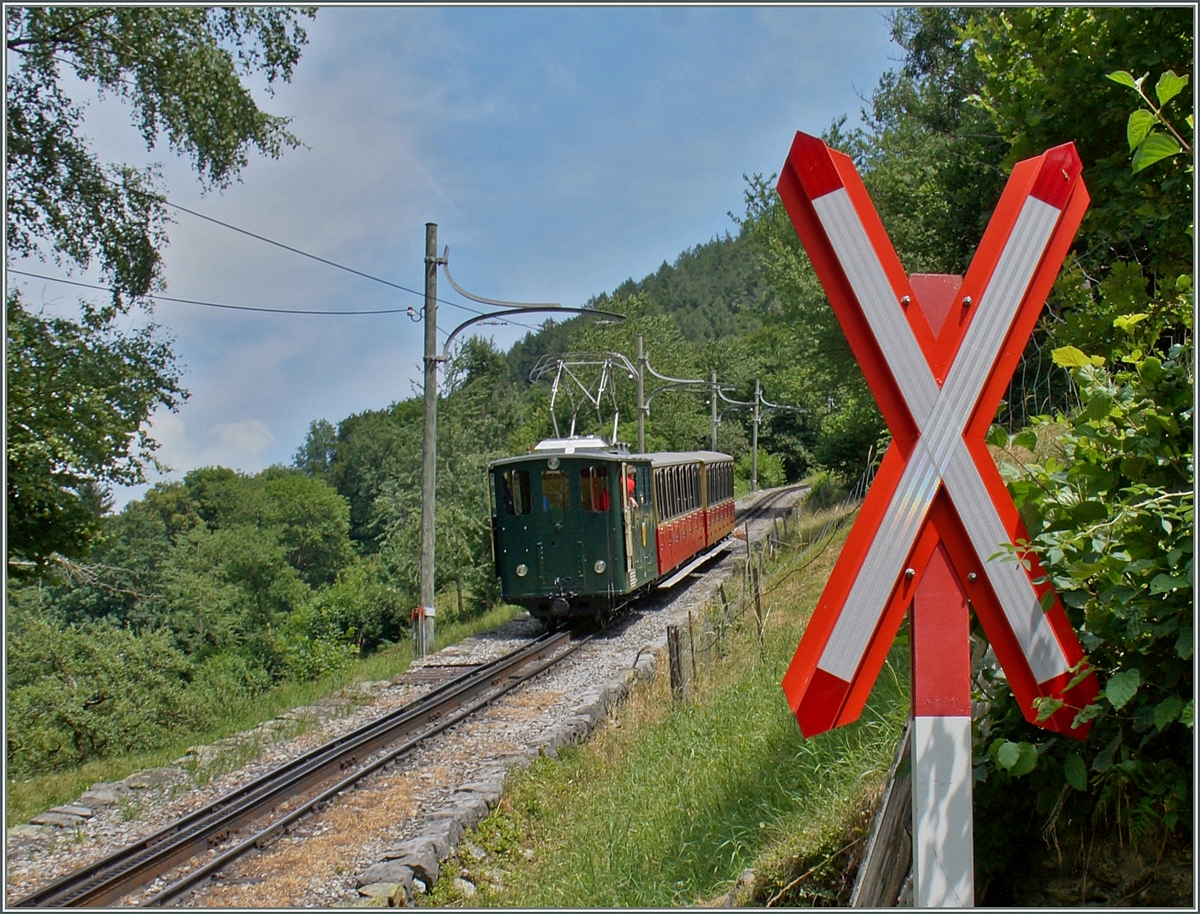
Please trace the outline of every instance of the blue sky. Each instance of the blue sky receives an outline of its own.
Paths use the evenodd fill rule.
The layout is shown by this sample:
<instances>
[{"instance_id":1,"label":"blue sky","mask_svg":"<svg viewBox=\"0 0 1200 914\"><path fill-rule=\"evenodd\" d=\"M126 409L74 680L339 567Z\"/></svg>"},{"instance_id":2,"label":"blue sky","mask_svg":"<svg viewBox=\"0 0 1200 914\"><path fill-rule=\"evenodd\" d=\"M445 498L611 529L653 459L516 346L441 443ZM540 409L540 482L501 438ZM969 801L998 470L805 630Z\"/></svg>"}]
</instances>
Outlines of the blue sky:
<instances>
[{"instance_id":1,"label":"blue sky","mask_svg":"<svg viewBox=\"0 0 1200 914\"><path fill-rule=\"evenodd\" d=\"M162 163L168 198L184 206L413 289L422 289L425 222L438 223L439 247L449 245L451 271L461 287L488 298L578 305L630 278L639 279L687 248L737 228L727 214L743 212L743 173L779 171L796 129L818 134L842 113L853 123L882 72L897 63L883 7L758 7L566 8L372 7L322 9L308 26L309 41L291 82L257 98L267 111L292 117L291 128L307 145L274 160L256 157L229 190L203 195L187 164L162 145L147 153L119 101L90 102L87 123L96 151L107 160ZM248 472L290 461L311 420L343 417L419 394L422 330L404 315L339 318L253 315L161 302L153 317L174 340L192 398L175 414L156 414L152 427L172 479L197 466L220 464ZM357 309L417 306L421 299L324 266L179 213L164 256L169 296L265 307ZM75 289L9 274L29 302L66 310L78 298ZM527 329L483 326L505 349ZM438 324L445 331L470 314L442 304ZM46 275L68 275L52 264L13 263ZM461 301L442 279L438 297ZM140 490L117 493L120 504Z\"/></svg>"}]
</instances>

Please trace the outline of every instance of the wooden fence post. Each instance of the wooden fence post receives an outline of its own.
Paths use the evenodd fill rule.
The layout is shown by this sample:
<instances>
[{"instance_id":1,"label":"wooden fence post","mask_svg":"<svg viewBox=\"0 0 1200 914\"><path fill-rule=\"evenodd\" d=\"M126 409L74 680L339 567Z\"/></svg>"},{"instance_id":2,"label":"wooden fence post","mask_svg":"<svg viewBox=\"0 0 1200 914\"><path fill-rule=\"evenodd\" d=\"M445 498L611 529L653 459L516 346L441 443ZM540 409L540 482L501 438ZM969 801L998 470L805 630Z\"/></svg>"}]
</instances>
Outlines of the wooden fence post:
<instances>
[{"instance_id":1,"label":"wooden fence post","mask_svg":"<svg viewBox=\"0 0 1200 914\"><path fill-rule=\"evenodd\" d=\"M683 662L680 625L672 624L667 626L667 639L669 666L670 684L672 695L675 700L679 700L684 697L685 685L685 674Z\"/></svg>"},{"instance_id":2,"label":"wooden fence post","mask_svg":"<svg viewBox=\"0 0 1200 914\"><path fill-rule=\"evenodd\" d=\"M903 732L893 761L888 782L873 822L864 856L860 864L850 901L852 907L895 907L912 868L912 840L911 771L901 774L900 769L909 756L910 720Z\"/></svg>"},{"instance_id":3,"label":"wooden fence post","mask_svg":"<svg viewBox=\"0 0 1200 914\"><path fill-rule=\"evenodd\" d=\"M691 659L691 664L692 680L696 679L695 639L693 624L692 613L690 609L688 612L688 626L689 648Z\"/></svg>"}]
</instances>

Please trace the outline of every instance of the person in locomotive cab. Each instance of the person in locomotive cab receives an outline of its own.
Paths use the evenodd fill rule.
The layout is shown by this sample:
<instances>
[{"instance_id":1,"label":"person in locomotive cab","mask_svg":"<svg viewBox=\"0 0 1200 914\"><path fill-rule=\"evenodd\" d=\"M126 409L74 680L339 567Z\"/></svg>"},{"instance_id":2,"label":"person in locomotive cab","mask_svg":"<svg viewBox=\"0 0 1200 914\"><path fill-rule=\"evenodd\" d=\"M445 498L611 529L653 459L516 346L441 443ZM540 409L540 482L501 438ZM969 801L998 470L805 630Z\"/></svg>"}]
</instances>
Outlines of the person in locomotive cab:
<instances>
[{"instance_id":1,"label":"person in locomotive cab","mask_svg":"<svg viewBox=\"0 0 1200 914\"><path fill-rule=\"evenodd\" d=\"M627 496L630 508L638 508L638 503L634 495L635 489L635 480L633 475L627 475L626 478Z\"/></svg>"}]
</instances>

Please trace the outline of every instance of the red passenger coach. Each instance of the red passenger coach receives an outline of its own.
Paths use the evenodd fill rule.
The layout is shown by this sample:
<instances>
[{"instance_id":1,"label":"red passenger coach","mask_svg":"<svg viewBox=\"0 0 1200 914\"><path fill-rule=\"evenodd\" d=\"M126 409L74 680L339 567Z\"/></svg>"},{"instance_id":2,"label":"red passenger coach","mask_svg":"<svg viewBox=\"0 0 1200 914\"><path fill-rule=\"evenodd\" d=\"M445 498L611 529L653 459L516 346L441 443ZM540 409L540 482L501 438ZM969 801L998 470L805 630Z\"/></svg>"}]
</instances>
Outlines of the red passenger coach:
<instances>
[{"instance_id":1,"label":"red passenger coach","mask_svg":"<svg viewBox=\"0 0 1200 914\"><path fill-rule=\"evenodd\" d=\"M727 535L733 529L733 466L731 457L715 452L702 451L682 453L655 453L650 455L652 467L659 575L663 575Z\"/></svg>"}]
</instances>

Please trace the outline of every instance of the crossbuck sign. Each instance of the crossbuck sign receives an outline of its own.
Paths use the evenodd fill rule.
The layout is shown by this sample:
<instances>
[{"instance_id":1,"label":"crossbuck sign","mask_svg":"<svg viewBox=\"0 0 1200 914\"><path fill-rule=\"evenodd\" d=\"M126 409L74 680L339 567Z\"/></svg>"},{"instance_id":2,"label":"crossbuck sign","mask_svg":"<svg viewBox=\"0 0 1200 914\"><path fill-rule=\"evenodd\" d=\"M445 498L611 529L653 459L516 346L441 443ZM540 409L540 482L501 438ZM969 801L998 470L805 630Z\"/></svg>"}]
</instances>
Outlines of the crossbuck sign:
<instances>
[{"instance_id":1,"label":"crossbuck sign","mask_svg":"<svg viewBox=\"0 0 1200 914\"><path fill-rule=\"evenodd\" d=\"M940 761L967 779L965 812L970 839L970 704L966 606L973 607L1026 719L1056 732L1084 738L1088 724L1072 727L1074 716L1098 694L1077 638L1036 556L1021 547L1029 538L984 442L986 434L1089 202L1074 144L1059 146L1015 166L965 278L942 277L941 293L905 273L851 160L810 135L797 133L777 188L894 438L783 681L784 692L806 738L857 719L909 606L913 605L915 763L925 751L950 753ZM965 874L951 872L927 877L922 891L922 838L915 836L917 904L971 904L969 839ZM948 846L926 848L935 856L955 852L946 833L935 838ZM961 633L961 646L947 646L946 627ZM1039 722L1039 699L1058 709ZM914 805L922 788L914 765Z\"/></svg>"}]
</instances>

